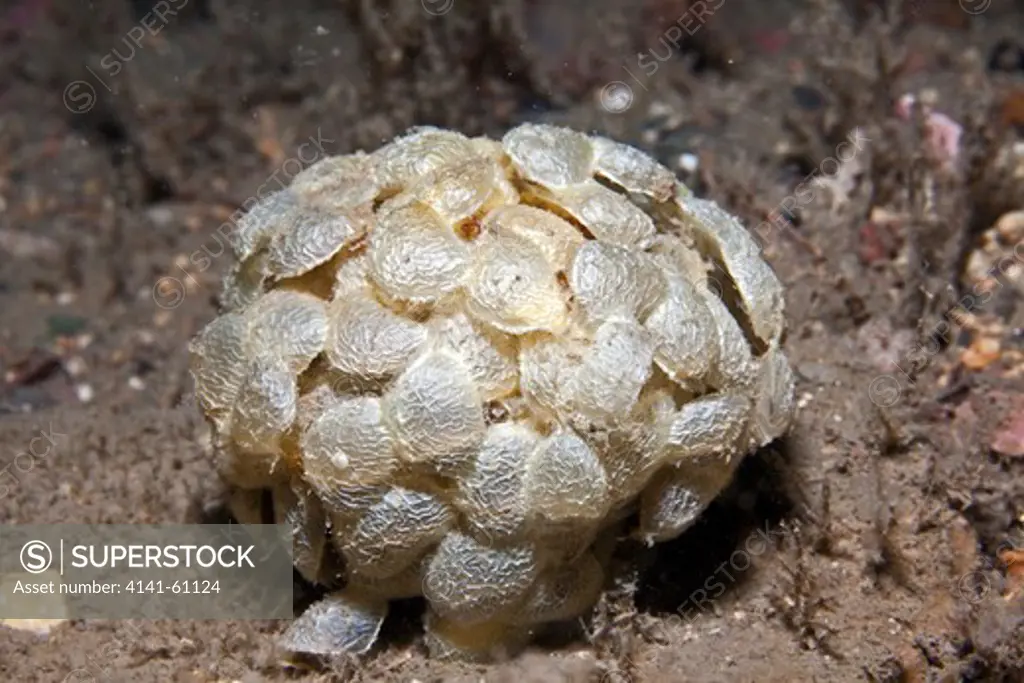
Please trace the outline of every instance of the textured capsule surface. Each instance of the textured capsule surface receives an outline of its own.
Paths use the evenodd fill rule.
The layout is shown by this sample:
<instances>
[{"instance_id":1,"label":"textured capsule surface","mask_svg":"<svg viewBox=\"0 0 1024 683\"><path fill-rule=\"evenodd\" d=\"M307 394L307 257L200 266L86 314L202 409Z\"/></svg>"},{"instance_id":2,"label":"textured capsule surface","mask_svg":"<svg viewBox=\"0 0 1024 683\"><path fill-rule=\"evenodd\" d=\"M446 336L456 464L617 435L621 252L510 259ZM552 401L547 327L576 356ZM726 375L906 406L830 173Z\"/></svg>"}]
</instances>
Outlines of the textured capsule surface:
<instances>
[{"instance_id":1,"label":"textured capsule surface","mask_svg":"<svg viewBox=\"0 0 1024 683\"><path fill-rule=\"evenodd\" d=\"M212 430L212 458L231 488L230 508L240 522L274 519L293 528L297 572L327 590L328 596L300 615L282 639L287 650L308 654L364 653L375 643L391 599L426 598L425 643L433 654L478 659L506 655L525 644L545 623L577 619L595 604L611 569L609 548L628 535L654 544L683 534L730 481L743 456L785 434L794 413L794 375L784 353L783 287L740 222L711 201L697 199L665 167L640 150L609 139L543 124L524 124L497 141L430 127L417 128L377 150L321 159L295 177L291 186L256 202L241 219L231 244L237 260L224 280L221 314L192 341L190 363L196 396Z\"/></svg>"}]
</instances>

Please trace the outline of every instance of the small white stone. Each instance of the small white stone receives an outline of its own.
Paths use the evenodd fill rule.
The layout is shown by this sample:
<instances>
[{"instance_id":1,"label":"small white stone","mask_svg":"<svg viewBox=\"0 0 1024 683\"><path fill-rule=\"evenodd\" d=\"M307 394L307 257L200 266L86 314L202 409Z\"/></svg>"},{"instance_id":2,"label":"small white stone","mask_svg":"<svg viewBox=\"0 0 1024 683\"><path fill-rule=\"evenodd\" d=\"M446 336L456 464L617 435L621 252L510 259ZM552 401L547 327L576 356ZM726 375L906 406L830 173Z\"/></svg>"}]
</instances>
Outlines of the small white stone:
<instances>
[{"instance_id":1,"label":"small white stone","mask_svg":"<svg viewBox=\"0 0 1024 683\"><path fill-rule=\"evenodd\" d=\"M91 385L83 383L76 386L75 391L80 402L85 403L91 402L94 397L94 391Z\"/></svg>"}]
</instances>

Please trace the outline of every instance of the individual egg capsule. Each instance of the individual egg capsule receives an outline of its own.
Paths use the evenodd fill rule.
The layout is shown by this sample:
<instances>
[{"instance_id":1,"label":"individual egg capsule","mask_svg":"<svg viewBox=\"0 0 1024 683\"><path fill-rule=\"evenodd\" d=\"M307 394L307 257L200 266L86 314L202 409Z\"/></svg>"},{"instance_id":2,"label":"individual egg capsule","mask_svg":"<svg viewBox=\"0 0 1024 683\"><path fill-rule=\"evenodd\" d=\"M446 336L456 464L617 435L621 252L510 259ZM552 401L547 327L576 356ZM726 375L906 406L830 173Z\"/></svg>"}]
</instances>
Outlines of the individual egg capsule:
<instances>
[{"instance_id":1,"label":"individual egg capsule","mask_svg":"<svg viewBox=\"0 0 1024 683\"><path fill-rule=\"evenodd\" d=\"M330 594L310 607L291 623L279 641L279 645L285 652L304 655L329 656L345 653L360 654L367 652L376 641L388 610L388 600L359 594L348 589Z\"/></svg>"},{"instance_id":2,"label":"individual egg capsule","mask_svg":"<svg viewBox=\"0 0 1024 683\"><path fill-rule=\"evenodd\" d=\"M533 331L561 332L568 323L568 306L563 290L542 251L530 242L512 235L492 235L481 239L466 286L467 297L466 306L471 315L507 333L521 334Z\"/></svg>"},{"instance_id":3,"label":"individual egg capsule","mask_svg":"<svg viewBox=\"0 0 1024 683\"><path fill-rule=\"evenodd\" d=\"M501 167L491 160L480 157L471 157L459 163L443 167L423 177L410 188L409 192L425 205L431 207L443 221L451 225L470 217L479 211L492 200L493 195L499 192L498 183L503 180ZM515 192L510 187L506 191Z\"/></svg>"},{"instance_id":4,"label":"individual egg capsule","mask_svg":"<svg viewBox=\"0 0 1024 683\"><path fill-rule=\"evenodd\" d=\"M650 258L618 246L590 240L577 250L568 278L571 290L590 321L595 325L612 318L635 318L642 321L661 297L665 287L664 277L661 271Z\"/></svg>"},{"instance_id":5,"label":"individual egg capsule","mask_svg":"<svg viewBox=\"0 0 1024 683\"><path fill-rule=\"evenodd\" d=\"M544 335L531 335L523 339L519 360L520 372L520 384L523 395L536 412L556 421L572 413L574 407L566 402L563 389L582 363L585 342L570 343L569 341Z\"/></svg>"},{"instance_id":6,"label":"individual egg capsule","mask_svg":"<svg viewBox=\"0 0 1024 683\"><path fill-rule=\"evenodd\" d=\"M429 464L442 470L458 469L471 459L484 436L485 426L482 404L475 385L465 365L453 353L443 350L429 350L417 358L395 382L384 396L385 419L398 446L401 457L410 464Z\"/></svg>"},{"instance_id":7,"label":"individual egg capsule","mask_svg":"<svg viewBox=\"0 0 1024 683\"><path fill-rule=\"evenodd\" d=\"M373 396L360 396L338 400L327 407L309 426L301 436L301 455L306 479L315 487L325 501L332 501L334 492L353 486L371 485L386 481L397 468L400 462L395 451L395 442L383 421L383 412L380 399Z\"/></svg>"},{"instance_id":8,"label":"individual egg capsule","mask_svg":"<svg viewBox=\"0 0 1024 683\"><path fill-rule=\"evenodd\" d=\"M512 609L524 598L540 570L532 547L527 545L502 547L494 547L482 544L470 537L457 531L452 531L439 543L424 572L424 594L432 610L444 618L463 623L482 622Z\"/></svg>"},{"instance_id":9,"label":"individual egg capsule","mask_svg":"<svg viewBox=\"0 0 1024 683\"><path fill-rule=\"evenodd\" d=\"M286 233L278 236L269 243L265 266L266 272L275 280L298 277L325 263L347 246L351 245L363 235L366 228L365 221L356 217L354 213L331 213L321 210L307 208L300 211L291 229Z\"/></svg>"},{"instance_id":10,"label":"individual egg capsule","mask_svg":"<svg viewBox=\"0 0 1024 683\"><path fill-rule=\"evenodd\" d=\"M716 461L708 462L682 461L659 472L641 494L639 524L636 535L649 545L674 539L693 525L699 516L727 485L731 478L739 458L733 458L731 465Z\"/></svg>"},{"instance_id":11,"label":"individual egg capsule","mask_svg":"<svg viewBox=\"0 0 1024 683\"><path fill-rule=\"evenodd\" d=\"M499 331L471 318L463 312L457 311L449 315L434 315L428 323L434 344L453 353L461 359L466 366L483 400L493 400L513 394L518 389L518 342L515 337Z\"/></svg>"},{"instance_id":12,"label":"individual egg capsule","mask_svg":"<svg viewBox=\"0 0 1024 683\"><path fill-rule=\"evenodd\" d=\"M535 207L518 204L502 206L487 214L482 223L482 228L485 233L493 233L497 235L512 235L522 238L541 250L552 271L566 273L570 266L575 252L587 239L575 226L551 212Z\"/></svg>"},{"instance_id":13,"label":"individual egg capsule","mask_svg":"<svg viewBox=\"0 0 1024 683\"><path fill-rule=\"evenodd\" d=\"M327 312L323 301L312 295L294 291L282 290L269 292L244 313L249 321L248 334L248 347L252 355L259 354L282 359L293 374L297 375L306 369L315 357L324 350L328 327Z\"/></svg>"},{"instance_id":14,"label":"individual egg capsule","mask_svg":"<svg viewBox=\"0 0 1024 683\"><path fill-rule=\"evenodd\" d=\"M750 422L752 446L756 448L762 447L783 435L791 424L795 410L795 380L793 372L786 358L777 345L773 343L761 359L754 405L753 415Z\"/></svg>"},{"instance_id":15,"label":"individual egg capsule","mask_svg":"<svg viewBox=\"0 0 1024 683\"><path fill-rule=\"evenodd\" d=\"M622 195L601 185L593 181L552 192L558 206L586 228L597 240L629 248L643 248L649 246L657 230L651 217Z\"/></svg>"},{"instance_id":16,"label":"individual egg capsule","mask_svg":"<svg viewBox=\"0 0 1024 683\"><path fill-rule=\"evenodd\" d=\"M377 224L370 230L368 256L369 275L378 288L390 299L418 303L435 303L461 287L469 271L472 260L469 248L451 229L443 224L433 210L421 203L409 203L403 200L379 212Z\"/></svg>"},{"instance_id":17,"label":"individual egg capsule","mask_svg":"<svg viewBox=\"0 0 1024 683\"><path fill-rule=\"evenodd\" d=\"M695 235L705 251L711 253L716 261L720 262L735 285L745 314L749 319L755 335L765 344L780 341L785 322L783 287L775 273L761 255L758 243L737 219L712 201L689 196L677 198L677 204L691 224Z\"/></svg>"},{"instance_id":18,"label":"individual egg capsule","mask_svg":"<svg viewBox=\"0 0 1024 683\"><path fill-rule=\"evenodd\" d=\"M262 356L251 362L236 399L231 420L231 433L234 441L243 451L273 454L281 452L281 438L293 423L297 410L297 389L295 376L284 360L271 356Z\"/></svg>"},{"instance_id":19,"label":"individual egg capsule","mask_svg":"<svg viewBox=\"0 0 1024 683\"><path fill-rule=\"evenodd\" d=\"M424 556L396 574L382 578L368 577L351 570L347 572L346 588L357 594L383 598L389 600L403 600L422 596L423 588L422 577L428 557Z\"/></svg>"},{"instance_id":20,"label":"individual egg capsule","mask_svg":"<svg viewBox=\"0 0 1024 683\"><path fill-rule=\"evenodd\" d=\"M758 365L744 332L726 305L716 293L706 288L697 289L714 320L718 347L717 361L708 376L708 381L715 389L748 391L752 389L756 383L758 375Z\"/></svg>"},{"instance_id":21,"label":"individual egg capsule","mask_svg":"<svg viewBox=\"0 0 1024 683\"><path fill-rule=\"evenodd\" d=\"M426 326L395 313L363 293L354 292L332 302L328 308L329 330L326 343L325 355L333 369L354 381L357 386L376 387L386 384L405 367L427 340L428 332Z\"/></svg>"},{"instance_id":22,"label":"individual egg capsule","mask_svg":"<svg viewBox=\"0 0 1024 683\"><path fill-rule=\"evenodd\" d=\"M610 503L606 475L598 457L584 440L570 430L563 429L547 437L536 447L527 460L525 484L526 496L531 514L540 528L548 524L588 524L601 519L607 511Z\"/></svg>"},{"instance_id":23,"label":"individual egg capsule","mask_svg":"<svg viewBox=\"0 0 1024 683\"><path fill-rule=\"evenodd\" d=\"M675 412L673 400L664 390L645 387L644 391L629 418L613 426L601 426L587 430L580 428L580 433L587 434L587 441L598 455L606 473L610 495L613 506L628 503L639 493L654 473L665 462L668 426Z\"/></svg>"},{"instance_id":24,"label":"individual egg capsule","mask_svg":"<svg viewBox=\"0 0 1024 683\"><path fill-rule=\"evenodd\" d=\"M284 189L259 199L239 219L230 239L235 255L239 261L245 261L268 245L275 236L287 233L291 228L299 214L299 205L297 196L289 189Z\"/></svg>"},{"instance_id":25,"label":"individual egg capsule","mask_svg":"<svg viewBox=\"0 0 1024 683\"><path fill-rule=\"evenodd\" d=\"M455 619L446 619L428 610L425 619L425 636L424 641L431 657L440 660L456 660L482 663L508 660L525 648L532 636L530 627L515 626L496 619L468 624Z\"/></svg>"},{"instance_id":26,"label":"individual egg capsule","mask_svg":"<svg viewBox=\"0 0 1024 683\"><path fill-rule=\"evenodd\" d=\"M419 179L436 170L477 157L475 148L470 139L458 133L427 126L411 129L406 135L372 153L371 160L377 170L383 192L392 193L407 188Z\"/></svg>"},{"instance_id":27,"label":"individual egg capsule","mask_svg":"<svg viewBox=\"0 0 1024 683\"><path fill-rule=\"evenodd\" d=\"M490 426L473 463L472 470L459 479L456 505L465 517L470 535L488 543L505 542L523 533L529 511L524 489L524 481L527 458L540 440L539 435L527 425L512 423L501 423Z\"/></svg>"},{"instance_id":28,"label":"individual egg capsule","mask_svg":"<svg viewBox=\"0 0 1024 683\"><path fill-rule=\"evenodd\" d=\"M267 256L265 251L233 264L224 278L222 290L219 297L219 302L224 311L237 311L249 307L265 294L269 273L266 266Z\"/></svg>"},{"instance_id":29,"label":"individual egg capsule","mask_svg":"<svg viewBox=\"0 0 1024 683\"><path fill-rule=\"evenodd\" d=\"M591 141L595 154L595 166L596 174L627 191L647 195L659 202L669 201L674 195L677 182L675 175L667 168L637 148L602 137L592 136Z\"/></svg>"},{"instance_id":30,"label":"individual egg capsule","mask_svg":"<svg viewBox=\"0 0 1024 683\"><path fill-rule=\"evenodd\" d=\"M687 389L696 390L702 388L713 368L717 366L719 348L718 329L714 318L695 288L680 275L670 275L666 277L667 293L653 309L644 323L644 329L648 331L655 343L654 360L671 379Z\"/></svg>"},{"instance_id":31,"label":"individual egg capsule","mask_svg":"<svg viewBox=\"0 0 1024 683\"><path fill-rule=\"evenodd\" d=\"M406 569L421 557L427 549L441 539L454 523L454 515L447 505L432 494L395 486L377 503L369 508L347 534L335 538L335 545L346 561L346 566L364 576L378 579L392 576Z\"/></svg>"},{"instance_id":32,"label":"individual egg capsule","mask_svg":"<svg viewBox=\"0 0 1024 683\"><path fill-rule=\"evenodd\" d=\"M582 353L582 362L567 379L562 392L568 402L581 412L599 421L618 421L629 415L635 405L641 390L651 376L654 353L654 346L645 330L634 321L612 319L598 326L593 343Z\"/></svg>"},{"instance_id":33,"label":"individual egg capsule","mask_svg":"<svg viewBox=\"0 0 1024 683\"><path fill-rule=\"evenodd\" d=\"M669 457L674 460L697 460L721 458L726 462L745 451L746 445L743 439L750 417L751 401L741 394L705 395L687 403L678 410L669 427L666 445Z\"/></svg>"},{"instance_id":34,"label":"individual egg capsule","mask_svg":"<svg viewBox=\"0 0 1024 683\"><path fill-rule=\"evenodd\" d=\"M219 431L224 429L238 393L247 373L249 364L247 355L248 325L244 316L236 313L226 313L210 322L189 344L189 364L195 387L197 402L206 414L216 422Z\"/></svg>"},{"instance_id":35,"label":"individual egg capsule","mask_svg":"<svg viewBox=\"0 0 1024 683\"><path fill-rule=\"evenodd\" d=\"M272 494L275 524L284 524L291 529L294 566L305 579L314 584L321 583L321 573L327 541L326 532L326 518L323 508L314 493L299 479L295 478L289 481L279 483L272 490Z\"/></svg>"},{"instance_id":36,"label":"individual egg capsule","mask_svg":"<svg viewBox=\"0 0 1024 683\"><path fill-rule=\"evenodd\" d=\"M592 552L584 552L573 563L545 570L539 575L526 599L511 619L512 623L525 625L567 620L580 616L596 602L604 582L604 572L602 566Z\"/></svg>"},{"instance_id":37,"label":"individual egg capsule","mask_svg":"<svg viewBox=\"0 0 1024 683\"><path fill-rule=\"evenodd\" d=\"M582 183L590 179L593 171L594 154L591 142L582 134L568 129L542 124L523 124L509 131L502 140L503 147L517 169L528 180L548 188L563 188Z\"/></svg>"},{"instance_id":38,"label":"individual egg capsule","mask_svg":"<svg viewBox=\"0 0 1024 683\"><path fill-rule=\"evenodd\" d=\"M335 213L341 213L371 203L379 194L381 187L373 160L370 156L361 151L350 155L329 156L314 163L296 175L289 186L291 191L306 205Z\"/></svg>"}]
</instances>

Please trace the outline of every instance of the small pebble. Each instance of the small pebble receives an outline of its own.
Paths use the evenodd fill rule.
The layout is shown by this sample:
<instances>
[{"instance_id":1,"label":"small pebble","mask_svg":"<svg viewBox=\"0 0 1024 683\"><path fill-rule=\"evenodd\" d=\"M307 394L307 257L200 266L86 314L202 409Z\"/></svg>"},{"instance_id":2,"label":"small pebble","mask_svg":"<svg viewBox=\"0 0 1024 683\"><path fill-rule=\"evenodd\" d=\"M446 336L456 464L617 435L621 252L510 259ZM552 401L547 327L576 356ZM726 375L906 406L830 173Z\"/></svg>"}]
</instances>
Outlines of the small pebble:
<instances>
[{"instance_id":1,"label":"small pebble","mask_svg":"<svg viewBox=\"0 0 1024 683\"><path fill-rule=\"evenodd\" d=\"M129 387L136 391L140 391L145 389L145 384L140 378L136 376L132 376L128 381Z\"/></svg>"},{"instance_id":2,"label":"small pebble","mask_svg":"<svg viewBox=\"0 0 1024 683\"><path fill-rule=\"evenodd\" d=\"M83 384L76 385L75 391L78 398L81 403L90 403L94 397L94 391L90 384Z\"/></svg>"}]
</instances>

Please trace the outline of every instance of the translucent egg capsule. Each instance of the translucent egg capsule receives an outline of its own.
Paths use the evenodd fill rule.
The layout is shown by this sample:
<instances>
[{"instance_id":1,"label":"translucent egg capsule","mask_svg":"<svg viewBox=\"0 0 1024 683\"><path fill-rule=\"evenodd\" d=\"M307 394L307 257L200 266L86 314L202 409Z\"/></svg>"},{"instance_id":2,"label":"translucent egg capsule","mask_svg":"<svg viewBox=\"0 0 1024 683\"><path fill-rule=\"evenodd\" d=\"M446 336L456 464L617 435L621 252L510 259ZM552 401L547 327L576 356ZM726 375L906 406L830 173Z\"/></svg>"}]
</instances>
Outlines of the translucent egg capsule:
<instances>
[{"instance_id":1,"label":"translucent egg capsule","mask_svg":"<svg viewBox=\"0 0 1024 683\"><path fill-rule=\"evenodd\" d=\"M524 489L524 482L527 458L541 439L532 428L521 424L507 423L491 425L470 470L459 482L456 504L465 517L471 534L479 540L489 543L511 539L523 531L529 510Z\"/></svg>"},{"instance_id":2,"label":"translucent egg capsule","mask_svg":"<svg viewBox=\"0 0 1024 683\"><path fill-rule=\"evenodd\" d=\"M565 341L539 335L523 340L519 361L521 391L538 413L543 413L550 419L560 419L573 410L566 398L564 388L570 377L574 376L582 362L584 351L584 343L571 344Z\"/></svg>"},{"instance_id":3,"label":"translucent egg capsule","mask_svg":"<svg viewBox=\"0 0 1024 683\"><path fill-rule=\"evenodd\" d=\"M568 278L571 289L575 294L576 299L594 325L612 318L636 318L642 320L659 299L665 287L663 274L652 261L624 248L596 241L589 241L577 250Z\"/></svg>"},{"instance_id":4,"label":"translucent egg capsule","mask_svg":"<svg viewBox=\"0 0 1024 683\"><path fill-rule=\"evenodd\" d=\"M453 530L442 540L427 565L424 575L424 594L434 612L443 617L465 623L480 622L510 610L525 597L539 571L533 549L527 546L491 547L479 543L468 536Z\"/></svg>"},{"instance_id":5,"label":"translucent egg capsule","mask_svg":"<svg viewBox=\"0 0 1024 683\"><path fill-rule=\"evenodd\" d=\"M449 228L442 223L435 212L422 204L413 203L391 209L380 217L376 226L370 231L369 246L369 275L376 284L389 298L420 303L435 302L461 287L472 261L468 246Z\"/></svg>"},{"instance_id":6,"label":"translucent egg capsule","mask_svg":"<svg viewBox=\"0 0 1024 683\"><path fill-rule=\"evenodd\" d=\"M283 360L272 357L263 357L251 362L235 402L231 422L232 436L235 443L245 450L257 453L276 453L280 451L280 438L291 425L296 416L297 392L295 376Z\"/></svg>"},{"instance_id":7,"label":"translucent egg capsule","mask_svg":"<svg viewBox=\"0 0 1024 683\"><path fill-rule=\"evenodd\" d=\"M498 183L502 181L500 168L493 161L481 158L470 158L461 163L444 167L420 179L409 191L413 195L422 203L430 207L447 223L453 224L471 216L483 207L498 190ZM504 192L515 192L509 186Z\"/></svg>"},{"instance_id":8,"label":"translucent egg capsule","mask_svg":"<svg viewBox=\"0 0 1024 683\"><path fill-rule=\"evenodd\" d=\"M320 582L326 542L325 528L327 519L320 503L313 492L300 481L294 480L282 482L273 488L274 520L276 524L284 524L291 528L294 566L306 580L315 583Z\"/></svg>"},{"instance_id":9,"label":"translucent egg capsule","mask_svg":"<svg viewBox=\"0 0 1024 683\"><path fill-rule=\"evenodd\" d=\"M304 471L307 479L320 493L325 502L331 503L333 491L347 486L375 484L386 480L399 465L393 439L383 422L383 413L380 399L372 396L361 396L339 400L322 412L301 436L301 447Z\"/></svg>"},{"instance_id":10,"label":"translucent egg capsule","mask_svg":"<svg viewBox=\"0 0 1024 683\"><path fill-rule=\"evenodd\" d=\"M485 428L482 406L477 390L465 365L452 353L441 350L432 350L418 357L399 378L385 396L384 403L387 423L398 445L401 456L410 463L429 463L443 468L456 467L466 462L483 440Z\"/></svg>"},{"instance_id":11,"label":"translucent egg capsule","mask_svg":"<svg viewBox=\"0 0 1024 683\"><path fill-rule=\"evenodd\" d=\"M524 124L508 132L502 140L503 147L517 169L528 180L548 188L563 188L582 183L591 178L594 162L594 150L586 136L572 130L546 125Z\"/></svg>"},{"instance_id":12,"label":"translucent egg capsule","mask_svg":"<svg viewBox=\"0 0 1024 683\"><path fill-rule=\"evenodd\" d=\"M540 574L524 603L516 612L511 621L517 624L534 624L572 619L583 613L596 602L604 582L604 572L600 563L592 553L586 552L570 564L547 570Z\"/></svg>"},{"instance_id":13,"label":"translucent egg capsule","mask_svg":"<svg viewBox=\"0 0 1024 683\"><path fill-rule=\"evenodd\" d=\"M477 249L475 261L467 285L467 308L471 314L501 330L513 334L521 334L532 331L561 331L567 323L568 309L563 291L543 252L528 241L512 236L491 236Z\"/></svg>"},{"instance_id":14,"label":"translucent egg capsule","mask_svg":"<svg viewBox=\"0 0 1024 683\"><path fill-rule=\"evenodd\" d=\"M382 578L367 577L352 571L347 572L346 583L347 588L357 593L380 597L390 600L407 599L422 596L422 576L427 558L423 558L394 575Z\"/></svg>"},{"instance_id":15,"label":"translucent egg capsule","mask_svg":"<svg viewBox=\"0 0 1024 683\"><path fill-rule=\"evenodd\" d=\"M717 366L719 347L714 318L695 288L679 275L671 275L666 278L667 284L666 296L655 306L644 323L644 327L650 334L655 343L654 360L669 377L688 389L699 389L713 368Z\"/></svg>"},{"instance_id":16,"label":"translucent egg capsule","mask_svg":"<svg viewBox=\"0 0 1024 683\"><path fill-rule=\"evenodd\" d=\"M326 262L343 248L356 240L366 230L363 222L345 213L328 213L324 211L306 209L300 213L290 231L271 242L267 252L266 270L273 278L280 279L297 277Z\"/></svg>"},{"instance_id":17,"label":"translucent egg capsule","mask_svg":"<svg viewBox=\"0 0 1024 683\"><path fill-rule=\"evenodd\" d=\"M597 329L594 340L582 355L582 362L565 382L562 393L577 410L595 419L614 421L625 418L632 411L640 391L651 375L654 352L654 346L645 330L636 323L629 320L608 320Z\"/></svg>"},{"instance_id":18,"label":"translucent egg capsule","mask_svg":"<svg viewBox=\"0 0 1024 683\"><path fill-rule=\"evenodd\" d=\"M245 317L236 313L228 313L210 322L190 344L190 369L194 381L197 401L206 414L222 426L230 413L236 397L248 370L247 346L248 342L248 325Z\"/></svg>"},{"instance_id":19,"label":"translucent egg capsule","mask_svg":"<svg viewBox=\"0 0 1024 683\"><path fill-rule=\"evenodd\" d=\"M372 202L377 196L381 189L375 166L371 157L362 152L347 155L327 157L313 164L296 175L290 186L291 191L297 195L303 204L330 212L341 213Z\"/></svg>"},{"instance_id":20,"label":"translucent egg capsule","mask_svg":"<svg viewBox=\"0 0 1024 683\"><path fill-rule=\"evenodd\" d=\"M214 465L219 475L232 486L248 491L259 491L273 486L279 482L289 480L289 474L282 462L282 455L278 452L255 452L243 449L242 445L225 439L223 443L214 443ZM262 523L262 516L258 521L252 523Z\"/></svg>"},{"instance_id":21,"label":"translucent egg capsule","mask_svg":"<svg viewBox=\"0 0 1024 683\"><path fill-rule=\"evenodd\" d=\"M257 201L238 221L230 239L236 258L240 261L244 261L269 244L274 237L289 231L299 213L298 197L290 190L286 189L271 194Z\"/></svg>"},{"instance_id":22,"label":"translucent egg capsule","mask_svg":"<svg viewBox=\"0 0 1024 683\"><path fill-rule=\"evenodd\" d=\"M455 521L450 508L436 497L427 493L395 486L381 500L366 511L349 533L334 537L336 545L346 561L346 566L364 576L378 578L392 576L407 568L423 555L427 548L440 540Z\"/></svg>"},{"instance_id":23,"label":"translucent egg capsule","mask_svg":"<svg viewBox=\"0 0 1024 683\"><path fill-rule=\"evenodd\" d=\"M750 389L756 384L758 373L758 364L754 358L748 341L742 329L725 304L715 293L704 288L697 289L715 322L715 327L718 344L717 362L709 376L709 382L719 390L738 389Z\"/></svg>"},{"instance_id":24,"label":"translucent egg capsule","mask_svg":"<svg viewBox=\"0 0 1024 683\"><path fill-rule=\"evenodd\" d=\"M464 161L475 156L475 149L469 138L454 132L431 127L414 128L409 133L377 151L371 155L384 191L392 192L408 187L420 178L438 169Z\"/></svg>"},{"instance_id":25,"label":"translucent egg capsule","mask_svg":"<svg viewBox=\"0 0 1024 683\"><path fill-rule=\"evenodd\" d=\"M526 240L542 251L550 267L553 272L567 272L576 251L586 240L583 234L570 223L550 212L526 205L508 205L496 209L488 214L483 221L482 226L484 232L492 232L498 235L510 234Z\"/></svg>"},{"instance_id":26,"label":"translucent egg capsule","mask_svg":"<svg viewBox=\"0 0 1024 683\"><path fill-rule=\"evenodd\" d=\"M522 650L528 643L532 635L529 627L515 626L498 619L469 623L462 623L456 619L446 619L428 611L425 619L424 642L431 657L440 660L456 660L480 663L498 661L507 661Z\"/></svg>"},{"instance_id":27,"label":"translucent egg capsule","mask_svg":"<svg viewBox=\"0 0 1024 683\"><path fill-rule=\"evenodd\" d=\"M426 326L397 314L365 295L354 292L333 302L328 309L330 327L326 344L325 354L332 368L366 386L378 386L389 381L404 368L427 340L428 331Z\"/></svg>"},{"instance_id":28,"label":"translucent egg capsule","mask_svg":"<svg viewBox=\"0 0 1024 683\"><path fill-rule=\"evenodd\" d=\"M313 359L323 351L327 333L327 312L323 301L311 295L293 291L271 291L245 312L249 322L249 348L258 353L283 359L294 374L304 371Z\"/></svg>"},{"instance_id":29,"label":"translucent egg capsule","mask_svg":"<svg viewBox=\"0 0 1024 683\"><path fill-rule=\"evenodd\" d=\"M755 448L764 446L783 435L789 427L795 410L795 380L793 372L786 358L777 345L773 344L761 359L753 415L751 421L751 437Z\"/></svg>"},{"instance_id":30,"label":"translucent egg capsule","mask_svg":"<svg viewBox=\"0 0 1024 683\"><path fill-rule=\"evenodd\" d=\"M649 246L657 230L652 218L623 196L595 182L591 182L556 191L554 195L559 205L569 214L583 225L599 240L620 246L643 248Z\"/></svg>"},{"instance_id":31,"label":"translucent egg capsule","mask_svg":"<svg viewBox=\"0 0 1024 683\"><path fill-rule=\"evenodd\" d=\"M638 536L649 544L671 540L677 537L692 525L700 515L728 483L733 473L733 467L724 467L717 463L705 465L684 461L677 466L668 468L658 473L641 495Z\"/></svg>"},{"instance_id":32,"label":"translucent egg capsule","mask_svg":"<svg viewBox=\"0 0 1024 683\"><path fill-rule=\"evenodd\" d=\"M766 344L780 339L785 322L783 288L776 275L767 262L762 259L758 243L736 218L722 209L715 202L692 197L680 198L678 203L684 214L691 219L694 231L725 268L734 282L757 337Z\"/></svg>"},{"instance_id":33,"label":"translucent egg capsule","mask_svg":"<svg viewBox=\"0 0 1024 683\"><path fill-rule=\"evenodd\" d=\"M667 446L673 459L697 459L721 455L727 463L731 457L738 455L742 444L740 438L748 424L751 406L750 400L741 395L722 394L698 398L681 407L672 421L668 431Z\"/></svg>"},{"instance_id":34,"label":"translucent egg capsule","mask_svg":"<svg viewBox=\"0 0 1024 683\"><path fill-rule=\"evenodd\" d=\"M656 470L664 464L668 427L675 412L675 408L671 396L666 392L646 389L629 418L614 426L588 430L586 440L598 455L604 468L613 505L632 499L643 487Z\"/></svg>"},{"instance_id":35,"label":"translucent egg capsule","mask_svg":"<svg viewBox=\"0 0 1024 683\"><path fill-rule=\"evenodd\" d=\"M334 283L331 293L331 300L334 301L349 296L371 296L371 283L369 277L369 261L364 252L346 254L344 258L340 259L334 274Z\"/></svg>"},{"instance_id":36,"label":"translucent egg capsule","mask_svg":"<svg viewBox=\"0 0 1024 683\"><path fill-rule=\"evenodd\" d=\"M598 457L585 441L571 431L562 430L544 439L531 454L527 461L525 484L526 496L532 515L538 519L538 524L550 523L555 524L598 521L606 513L610 502L606 475Z\"/></svg>"},{"instance_id":37,"label":"translucent egg capsule","mask_svg":"<svg viewBox=\"0 0 1024 683\"><path fill-rule=\"evenodd\" d=\"M493 400L514 393L518 386L518 344L516 338L489 327L459 311L449 316L435 316L429 324L435 347L448 350L463 360L477 388L482 400Z\"/></svg>"},{"instance_id":38,"label":"translucent egg capsule","mask_svg":"<svg viewBox=\"0 0 1024 683\"><path fill-rule=\"evenodd\" d=\"M220 305L227 311L236 311L248 307L259 299L265 292L265 285L269 277L266 266L266 252L261 252L246 260L235 263L225 277L219 301Z\"/></svg>"},{"instance_id":39,"label":"translucent egg capsule","mask_svg":"<svg viewBox=\"0 0 1024 683\"><path fill-rule=\"evenodd\" d=\"M369 650L375 642L388 611L388 600L359 594L346 590L333 593L313 605L292 622L279 641L280 646L287 652L311 655L336 655L341 653L362 654Z\"/></svg>"},{"instance_id":40,"label":"translucent egg capsule","mask_svg":"<svg viewBox=\"0 0 1024 683\"><path fill-rule=\"evenodd\" d=\"M644 194L660 202L667 201L673 197L677 183L675 176L671 171L637 148L601 137L590 137L596 156L595 166L597 174L627 191Z\"/></svg>"}]
</instances>

